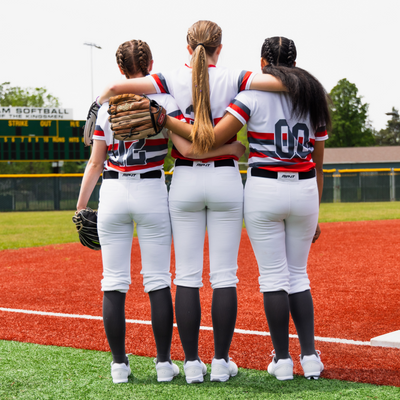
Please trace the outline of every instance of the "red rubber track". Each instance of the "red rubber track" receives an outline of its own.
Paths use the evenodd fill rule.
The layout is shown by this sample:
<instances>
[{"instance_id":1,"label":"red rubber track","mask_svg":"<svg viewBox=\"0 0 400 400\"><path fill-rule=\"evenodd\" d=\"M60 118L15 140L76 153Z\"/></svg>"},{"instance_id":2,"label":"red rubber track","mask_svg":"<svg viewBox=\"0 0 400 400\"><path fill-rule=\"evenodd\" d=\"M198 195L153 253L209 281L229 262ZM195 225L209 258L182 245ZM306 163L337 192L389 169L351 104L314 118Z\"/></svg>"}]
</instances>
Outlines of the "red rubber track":
<instances>
[{"instance_id":1,"label":"red rubber track","mask_svg":"<svg viewBox=\"0 0 400 400\"><path fill-rule=\"evenodd\" d=\"M315 309L315 336L320 337L355 340L365 342L376 336L400 329L400 295L399 252L400 220L320 224L323 232L316 244L312 245L308 267ZM102 294L99 283L102 277L101 253L87 249L77 243L25 249L0 251L0 307L5 308L98 316L102 316ZM1 311L0 339L34 343L109 351L101 321L34 315ZM317 341L316 346L326 367L321 377L400 387L400 349L354 345ZM237 329L256 331L268 331L262 300L258 285L258 271L255 259L246 231L243 230L239 259L238 310ZM235 333L229 354L240 367L265 370L270 360L270 354L273 348L270 337ZM134 239L132 261L132 284L127 296L126 319L150 320L150 307L148 297L143 291L138 240ZM151 325L127 324L126 352L154 357L156 353ZM209 283L208 245L206 241L205 251L204 286L201 290L202 325L212 327L210 312L212 292ZM210 363L213 355L213 332L200 330L199 354L204 362ZM175 327L171 352L172 358L183 360L184 356L177 329ZM295 363L295 374L302 374L298 356L300 351L297 339L290 339L290 351ZM296 334L292 322L289 333Z\"/></svg>"}]
</instances>

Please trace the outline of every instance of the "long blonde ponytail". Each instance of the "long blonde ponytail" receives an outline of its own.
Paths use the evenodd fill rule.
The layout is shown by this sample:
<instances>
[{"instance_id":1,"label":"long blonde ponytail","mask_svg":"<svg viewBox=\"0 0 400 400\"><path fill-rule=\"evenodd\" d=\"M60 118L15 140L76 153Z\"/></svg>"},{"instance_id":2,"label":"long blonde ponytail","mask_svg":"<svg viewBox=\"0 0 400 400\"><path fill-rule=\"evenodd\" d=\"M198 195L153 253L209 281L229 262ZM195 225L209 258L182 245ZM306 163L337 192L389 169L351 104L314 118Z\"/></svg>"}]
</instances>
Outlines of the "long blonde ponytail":
<instances>
[{"instance_id":1,"label":"long blonde ponytail","mask_svg":"<svg viewBox=\"0 0 400 400\"><path fill-rule=\"evenodd\" d=\"M194 110L194 124L192 130L193 151L198 154L206 153L211 149L215 141L215 136L211 119L211 113L210 94L207 55L212 56L215 52L221 43L222 35L222 30L218 25L210 21L198 21L189 28L187 36L187 42L193 51L192 58L192 99Z\"/></svg>"}]
</instances>

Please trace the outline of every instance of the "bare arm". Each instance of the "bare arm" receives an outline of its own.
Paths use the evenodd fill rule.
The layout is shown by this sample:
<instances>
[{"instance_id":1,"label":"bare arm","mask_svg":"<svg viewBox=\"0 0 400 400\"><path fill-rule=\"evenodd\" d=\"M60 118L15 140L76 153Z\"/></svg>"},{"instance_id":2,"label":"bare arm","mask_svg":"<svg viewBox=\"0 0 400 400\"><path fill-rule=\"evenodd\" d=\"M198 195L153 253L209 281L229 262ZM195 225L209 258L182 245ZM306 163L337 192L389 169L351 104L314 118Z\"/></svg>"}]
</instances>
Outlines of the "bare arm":
<instances>
[{"instance_id":1,"label":"bare arm","mask_svg":"<svg viewBox=\"0 0 400 400\"><path fill-rule=\"evenodd\" d=\"M323 165L324 149L325 141L315 141L314 146L313 157L313 161L314 161L316 165L317 183L319 195L319 204L321 201L323 189L324 174L323 171Z\"/></svg>"},{"instance_id":2,"label":"bare arm","mask_svg":"<svg viewBox=\"0 0 400 400\"><path fill-rule=\"evenodd\" d=\"M282 83L280 80L273 76L269 74L262 74L260 73L255 75L250 85L250 90L273 91L273 92L286 91L287 93L288 89Z\"/></svg>"},{"instance_id":3,"label":"bare arm","mask_svg":"<svg viewBox=\"0 0 400 400\"><path fill-rule=\"evenodd\" d=\"M107 146L105 141L94 140L92 152L84 173L84 175L82 180L81 187L77 204L77 211L79 211L86 208L88 202L100 175L103 170L104 164L106 157Z\"/></svg>"},{"instance_id":4,"label":"bare arm","mask_svg":"<svg viewBox=\"0 0 400 400\"><path fill-rule=\"evenodd\" d=\"M230 144L226 144L216 149L204 154L196 154L192 152L192 143L178 135L170 131L169 136L177 150L186 158L199 159L203 159L210 158L227 155L233 155L239 158L244 154L246 148L243 144L238 141L236 141Z\"/></svg>"},{"instance_id":5,"label":"bare arm","mask_svg":"<svg viewBox=\"0 0 400 400\"><path fill-rule=\"evenodd\" d=\"M225 115L214 128L215 136L215 141L213 149L217 149L222 146L238 132L242 128L243 124L231 114L228 111ZM166 127L171 131L185 139L191 141L191 135L192 125L178 120L175 118L167 116Z\"/></svg>"},{"instance_id":6,"label":"bare arm","mask_svg":"<svg viewBox=\"0 0 400 400\"><path fill-rule=\"evenodd\" d=\"M316 165L316 175L319 197L319 203L321 202L323 187L324 176L323 171L323 163L324 149L325 141L315 141L314 148L313 156L313 160ZM318 223L317 225L316 231L313 240L313 244L317 240L320 235L321 231Z\"/></svg>"},{"instance_id":7,"label":"bare arm","mask_svg":"<svg viewBox=\"0 0 400 400\"><path fill-rule=\"evenodd\" d=\"M122 80L118 81L113 84L109 85L102 93L99 100L100 104L102 104L106 101L108 101L110 97L121 94L129 93L140 94L138 95L147 94L153 94L157 93L155 88L151 79L147 77L142 77L144 78L139 78Z\"/></svg>"},{"instance_id":8,"label":"bare arm","mask_svg":"<svg viewBox=\"0 0 400 400\"><path fill-rule=\"evenodd\" d=\"M167 115L165 127L177 135L189 141L191 141L191 133L192 127L193 126L188 123L179 120L173 117ZM171 139L172 141L172 136Z\"/></svg>"},{"instance_id":9,"label":"bare arm","mask_svg":"<svg viewBox=\"0 0 400 400\"><path fill-rule=\"evenodd\" d=\"M218 148L224 144L235 135L239 132L243 125L239 120L230 113L226 112L224 116L218 123L214 128L215 134L215 142L213 148Z\"/></svg>"}]
</instances>

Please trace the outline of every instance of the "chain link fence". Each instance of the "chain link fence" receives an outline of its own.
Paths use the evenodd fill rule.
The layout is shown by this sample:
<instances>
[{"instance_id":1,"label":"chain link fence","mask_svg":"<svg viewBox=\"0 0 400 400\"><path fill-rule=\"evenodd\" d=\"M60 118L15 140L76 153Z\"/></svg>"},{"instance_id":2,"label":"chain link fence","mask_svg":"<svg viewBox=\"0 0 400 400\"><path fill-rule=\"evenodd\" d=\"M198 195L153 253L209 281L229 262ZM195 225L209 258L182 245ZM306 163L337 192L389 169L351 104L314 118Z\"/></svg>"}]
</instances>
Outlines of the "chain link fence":
<instances>
[{"instance_id":1,"label":"chain link fence","mask_svg":"<svg viewBox=\"0 0 400 400\"><path fill-rule=\"evenodd\" d=\"M46 175L0 175L0 211L37 211L60 210L75 210L83 174L48 174ZM343 170L324 170L324 185L322 202L363 202L400 201L400 169L387 169ZM101 183L100 177L89 201L88 206L94 209L98 209L99 191ZM165 172L167 188L169 188L173 173ZM244 186L247 176L246 171L241 171Z\"/></svg>"}]
</instances>

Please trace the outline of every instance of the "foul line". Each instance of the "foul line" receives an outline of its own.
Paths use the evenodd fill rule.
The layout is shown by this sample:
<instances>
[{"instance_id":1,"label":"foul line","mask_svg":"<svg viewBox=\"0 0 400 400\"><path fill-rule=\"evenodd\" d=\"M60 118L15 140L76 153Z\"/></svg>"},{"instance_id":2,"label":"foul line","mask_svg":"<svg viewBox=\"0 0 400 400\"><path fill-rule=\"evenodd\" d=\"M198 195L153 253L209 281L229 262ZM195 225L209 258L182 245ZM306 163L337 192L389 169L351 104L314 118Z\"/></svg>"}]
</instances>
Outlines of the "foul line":
<instances>
[{"instance_id":1,"label":"foul line","mask_svg":"<svg viewBox=\"0 0 400 400\"><path fill-rule=\"evenodd\" d=\"M84 315L47 312L28 310L17 309L3 308L0 307L0 311L39 315L44 316L71 318L90 320L98 320L102 322L103 318L99 316ZM362 346L371 346L370 342L350 340L346 339L342 339L321 337L316 336L315 341L334 343L355 345ZM241 329L235 329L235 333L241 334L263 336L270 336L269 332L247 330ZM126 319L126 323L149 325L151 325L151 321L137 320L130 319ZM211 327L201 326L200 329L203 330L211 331L214 329ZM289 334L289 338L298 338L298 335ZM173 327L178 327L175 323Z\"/></svg>"}]
</instances>

